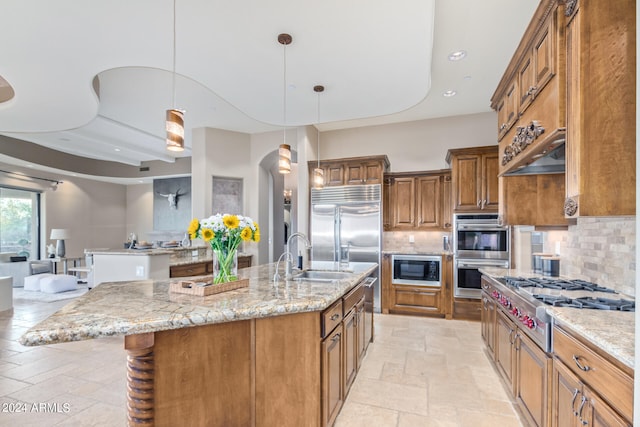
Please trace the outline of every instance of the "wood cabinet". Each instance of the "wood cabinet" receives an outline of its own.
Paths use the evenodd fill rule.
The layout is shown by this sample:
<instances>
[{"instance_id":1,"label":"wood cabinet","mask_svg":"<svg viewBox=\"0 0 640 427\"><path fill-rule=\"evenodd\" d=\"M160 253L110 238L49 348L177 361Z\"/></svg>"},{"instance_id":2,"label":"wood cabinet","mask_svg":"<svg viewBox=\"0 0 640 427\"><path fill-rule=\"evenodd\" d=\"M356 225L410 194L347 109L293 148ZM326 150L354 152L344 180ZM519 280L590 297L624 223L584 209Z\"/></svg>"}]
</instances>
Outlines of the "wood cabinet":
<instances>
[{"instance_id":1,"label":"wood cabinet","mask_svg":"<svg viewBox=\"0 0 640 427\"><path fill-rule=\"evenodd\" d=\"M449 150L446 158L451 167L453 210L455 212L484 211L497 212L499 202L498 169L498 146L487 146L462 149L455 149Z\"/></svg>"},{"instance_id":2,"label":"wood cabinet","mask_svg":"<svg viewBox=\"0 0 640 427\"><path fill-rule=\"evenodd\" d=\"M559 0L541 0L526 30L491 99L491 107L498 112L499 175L516 170L520 167L531 163L544 153L564 142L566 130L566 99L564 18Z\"/></svg>"},{"instance_id":3,"label":"wood cabinet","mask_svg":"<svg viewBox=\"0 0 640 427\"><path fill-rule=\"evenodd\" d=\"M564 214L565 173L499 177L500 192L499 217L503 225L529 225L546 227L567 226L568 222Z\"/></svg>"},{"instance_id":4,"label":"wood cabinet","mask_svg":"<svg viewBox=\"0 0 640 427\"><path fill-rule=\"evenodd\" d=\"M325 160L320 161L320 167L324 173L324 186L362 185L369 184L383 184L383 174L389 170L389 161L386 155L380 156L357 157ZM310 184L314 168L318 167L318 161L308 161Z\"/></svg>"},{"instance_id":5,"label":"wood cabinet","mask_svg":"<svg viewBox=\"0 0 640 427\"><path fill-rule=\"evenodd\" d=\"M342 363L344 340L342 327L338 327L333 330L329 336L322 341L321 350L322 370L322 426L329 426L333 424L344 402L343 381L343 361Z\"/></svg>"},{"instance_id":6,"label":"wood cabinet","mask_svg":"<svg viewBox=\"0 0 640 427\"><path fill-rule=\"evenodd\" d=\"M450 230L452 222L450 200L451 179L450 170L439 170L435 171L413 172L385 174L385 188L388 193L388 207L383 213L386 217L382 220L386 231L429 230Z\"/></svg>"},{"instance_id":7,"label":"wood cabinet","mask_svg":"<svg viewBox=\"0 0 640 427\"><path fill-rule=\"evenodd\" d=\"M364 284L362 281L324 312L321 317L321 335L323 339L321 348L322 372L321 398L322 402L322 426L328 426L332 425L349 392L359 370L369 342L366 338L364 309L365 303L365 293Z\"/></svg>"},{"instance_id":8,"label":"wood cabinet","mask_svg":"<svg viewBox=\"0 0 640 427\"><path fill-rule=\"evenodd\" d=\"M518 331L515 344L515 372L514 395L521 412L530 425L539 427L548 425L549 375L551 371L551 359L529 338L522 332Z\"/></svg>"},{"instance_id":9,"label":"wood cabinet","mask_svg":"<svg viewBox=\"0 0 640 427\"><path fill-rule=\"evenodd\" d=\"M583 216L635 215L636 175L636 94L635 90L636 68L636 43L635 0L621 0L612 3L582 0L573 2L566 9L567 117L566 156L566 187L565 216L572 218Z\"/></svg>"},{"instance_id":10,"label":"wood cabinet","mask_svg":"<svg viewBox=\"0 0 640 427\"><path fill-rule=\"evenodd\" d=\"M630 426L633 418L633 370L613 362L610 357L601 354L565 328L555 325L554 330L554 356L552 380L552 425L560 427L566 425L586 425L613 426Z\"/></svg>"},{"instance_id":11,"label":"wood cabinet","mask_svg":"<svg viewBox=\"0 0 640 427\"><path fill-rule=\"evenodd\" d=\"M495 341L495 364L499 373L513 394L515 382L514 380L515 370L515 349L514 345L517 332L515 325L501 310L496 310Z\"/></svg>"},{"instance_id":12,"label":"wood cabinet","mask_svg":"<svg viewBox=\"0 0 640 427\"><path fill-rule=\"evenodd\" d=\"M401 285L391 283L390 304L389 309L391 313L401 313L424 314L444 316L444 308L442 287L433 287L421 286Z\"/></svg>"},{"instance_id":13,"label":"wood cabinet","mask_svg":"<svg viewBox=\"0 0 640 427\"><path fill-rule=\"evenodd\" d=\"M483 292L481 300L482 307L481 318L481 335L491 359L495 359L496 315L496 302L493 300Z\"/></svg>"}]
</instances>

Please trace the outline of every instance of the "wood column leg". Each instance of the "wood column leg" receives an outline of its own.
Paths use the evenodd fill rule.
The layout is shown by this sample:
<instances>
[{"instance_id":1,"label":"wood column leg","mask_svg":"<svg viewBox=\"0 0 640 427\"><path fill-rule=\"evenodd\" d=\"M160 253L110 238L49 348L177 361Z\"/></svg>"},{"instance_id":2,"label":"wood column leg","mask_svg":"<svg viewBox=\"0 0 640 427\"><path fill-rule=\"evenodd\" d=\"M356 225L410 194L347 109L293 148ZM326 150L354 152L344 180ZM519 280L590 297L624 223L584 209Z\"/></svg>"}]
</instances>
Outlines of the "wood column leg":
<instances>
[{"instance_id":1,"label":"wood column leg","mask_svg":"<svg viewBox=\"0 0 640 427\"><path fill-rule=\"evenodd\" d=\"M127 352L127 392L128 426L154 426L154 333L145 333L125 337L124 347Z\"/></svg>"}]
</instances>

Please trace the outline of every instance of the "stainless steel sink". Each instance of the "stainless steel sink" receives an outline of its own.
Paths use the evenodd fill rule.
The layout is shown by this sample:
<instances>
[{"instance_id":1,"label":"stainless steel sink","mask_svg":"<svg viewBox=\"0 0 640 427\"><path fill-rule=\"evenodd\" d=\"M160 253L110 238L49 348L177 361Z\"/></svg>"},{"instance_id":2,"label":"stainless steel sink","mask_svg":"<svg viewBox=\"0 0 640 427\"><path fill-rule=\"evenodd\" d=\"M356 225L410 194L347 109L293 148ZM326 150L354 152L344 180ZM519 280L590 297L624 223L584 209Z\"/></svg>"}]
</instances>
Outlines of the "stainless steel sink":
<instances>
[{"instance_id":1,"label":"stainless steel sink","mask_svg":"<svg viewBox=\"0 0 640 427\"><path fill-rule=\"evenodd\" d=\"M353 273L340 271L318 270L306 270L302 272L294 275L293 275L292 279L297 280L320 281L330 281L346 279L353 277Z\"/></svg>"}]
</instances>

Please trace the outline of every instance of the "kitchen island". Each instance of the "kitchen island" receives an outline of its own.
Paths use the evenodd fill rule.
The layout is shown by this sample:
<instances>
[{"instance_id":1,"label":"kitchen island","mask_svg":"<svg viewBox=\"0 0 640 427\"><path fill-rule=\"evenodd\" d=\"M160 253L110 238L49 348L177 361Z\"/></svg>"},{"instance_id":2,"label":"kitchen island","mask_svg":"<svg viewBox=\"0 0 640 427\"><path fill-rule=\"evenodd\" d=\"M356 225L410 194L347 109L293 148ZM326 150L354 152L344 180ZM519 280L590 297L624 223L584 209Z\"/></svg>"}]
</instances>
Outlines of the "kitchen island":
<instances>
[{"instance_id":1,"label":"kitchen island","mask_svg":"<svg viewBox=\"0 0 640 427\"><path fill-rule=\"evenodd\" d=\"M322 376L321 363L323 311L329 307L334 308L341 298L377 268L377 263L354 263L348 268L354 272L344 279L330 281L300 280L272 282L275 264L263 265L240 270L239 277L249 279L249 287L206 297L169 293L169 280L154 280L103 283L28 331L19 341L24 345L41 345L120 335L124 336L124 346L128 354L128 409L130 425L240 425L319 426L324 422L321 408Z\"/></svg>"}]
</instances>

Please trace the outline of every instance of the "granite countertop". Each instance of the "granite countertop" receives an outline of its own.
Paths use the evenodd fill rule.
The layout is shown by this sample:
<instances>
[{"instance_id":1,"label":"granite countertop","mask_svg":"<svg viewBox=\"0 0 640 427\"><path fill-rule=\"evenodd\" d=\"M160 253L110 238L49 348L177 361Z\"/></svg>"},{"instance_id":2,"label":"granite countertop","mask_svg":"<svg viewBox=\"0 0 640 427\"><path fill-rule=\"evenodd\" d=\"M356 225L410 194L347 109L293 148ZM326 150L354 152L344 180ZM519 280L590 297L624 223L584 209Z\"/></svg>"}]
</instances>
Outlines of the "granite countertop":
<instances>
[{"instance_id":1,"label":"granite countertop","mask_svg":"<svg viewBox=\"0 0 640 427\"><path fill-rule=\"evenodd\" d=\"M602 350L633 370L635 363L635 313L603 310L575 309L577 308L545 306L547 313L554 318L554 322L569 328L596 347ZM481 268L481 273L494 277L512 276L529 277L540 277L541 274L510 269L492 268ZM572 295L578 297L595 295L588 291L572 291ZM615 298L636 299L627 295L617 294ZM539 289L538 293L550 293L555 291Z\"/></svg>"},{"instance_id":2,"label":"granite countertop","mask_svg":"<svg viewBox=\"0 0 640 427\"><path fill-rule=\"evenodd\" d=\"M443 256L452 255L452 252L441 250L430 250L408 249L403 249L401 250L383 250L381 251L383 255L420 255Z\"/></svg>"},{"instance_id":3,"label":"granite countertop","mask_svg":"<svg viewBox=\"0 0 640 427\"><path fill-rule=\"evenodd\" d=\"M147 256L154 255L169 255L174 252L169 248L160 248L138 249L126 249L106 249L102 250L86 251L93 255L143 255Z\"/></svg>"},{"instance_id":4,"label":"granite countertop","mask_svg":"<svg viewBox=\"0 0 640 427\"><path fill-rule=\"evenodd\" d=\"M354 272L352 278L327 282L300 280L272 282L276 264L268 264L239 270L239 278L249 278L249 287L204 297L169 292L170 280L146 280L131 282L113 282L103 283L73 301L48 318L28 330L19 340L23 345L31 346L66 342L120 335L129 335L210 324L324 310L343 295L352 287L378 267L377 263L352 263L350 270ZM320 268L312 263L312 268Z\"/></svg>"}]
</instances>

